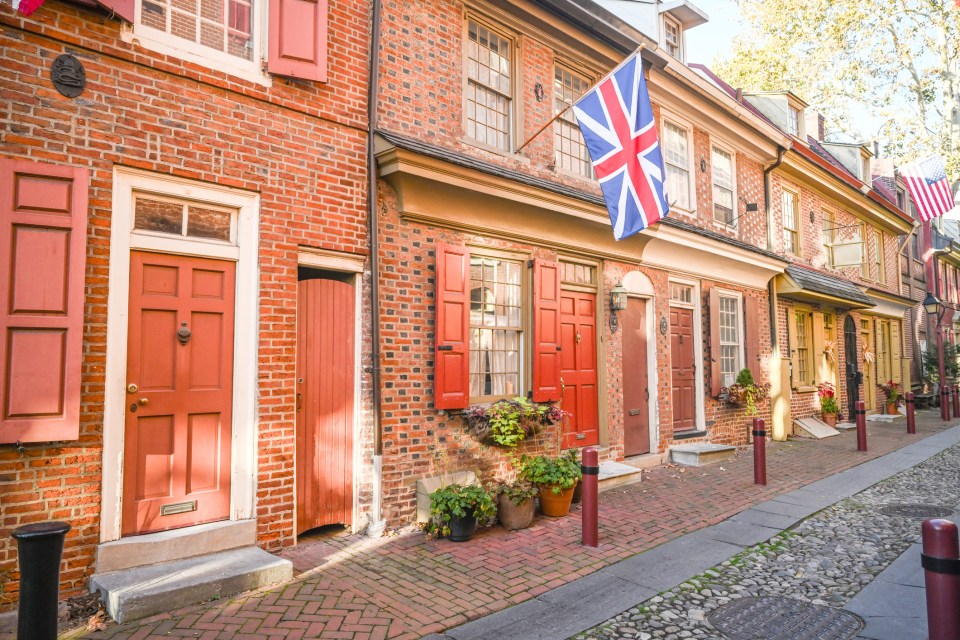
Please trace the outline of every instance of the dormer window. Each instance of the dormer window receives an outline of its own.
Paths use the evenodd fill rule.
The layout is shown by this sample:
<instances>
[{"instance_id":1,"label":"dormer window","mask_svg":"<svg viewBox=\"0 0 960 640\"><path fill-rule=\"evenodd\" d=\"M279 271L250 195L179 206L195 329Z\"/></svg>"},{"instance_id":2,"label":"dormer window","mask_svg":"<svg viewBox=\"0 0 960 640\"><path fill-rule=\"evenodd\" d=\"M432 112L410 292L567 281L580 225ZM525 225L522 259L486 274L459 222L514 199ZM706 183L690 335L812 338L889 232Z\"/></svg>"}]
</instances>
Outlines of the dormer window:
<instances>
[{"instance_id":1,"label":"dormer window","mask_svg":"<svg viewBox=\"0 0 960 640\"><path fill-rule=\"evenodd\" d=\"M872 181L871 166L871 157L867 154L861 154L861 180L869 185Z\"/></svg>"},{"instance_id":2,"label":"dormer window","mask_svg":"<svg viewBox=\"0 0 960 640\"><path fill-rule=\"evenodd\" d=\"M791 135L800 137L800 109L788 104L787 115L787 132Z\"/></svg>"},{"instance_id":3,"label":"dormer window","mask_svg":"<svg viewBox=\"0 0 960 640\"><path fill-rule=\"evenodd\" d=\"M680 23L665 15L663 16L664 24L664 45L668 53L676 59L681 59L681 28Z\"/></svg>"}]
</instances>

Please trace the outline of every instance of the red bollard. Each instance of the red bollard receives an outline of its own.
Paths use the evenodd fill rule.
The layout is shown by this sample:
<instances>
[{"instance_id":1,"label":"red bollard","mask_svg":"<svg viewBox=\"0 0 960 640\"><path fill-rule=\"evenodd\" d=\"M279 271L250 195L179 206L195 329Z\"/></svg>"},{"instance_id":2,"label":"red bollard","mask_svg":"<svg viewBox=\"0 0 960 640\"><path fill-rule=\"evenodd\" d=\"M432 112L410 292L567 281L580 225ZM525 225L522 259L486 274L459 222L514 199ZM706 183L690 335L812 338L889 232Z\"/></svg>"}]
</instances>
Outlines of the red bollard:
<instances>
[{"instance_id":1,"label":"red bollard","mask_svg":"<svg viewBox=\"0 0 960 640\"><path fill-rule=\"evenodd\" d=\"M905 394L906 401L907 434L916 434L915 415L915 395L912 391Z\"/></svg>"},{"instance_id":2,"label":"red bollard","mask_svg":"<svg viewBox=\"0 0 960 640\"><path fill-rule=\"evenodd\" d=\"M599 466L597 449L590 447L583 450L582 459L582 505L581 510L582 546L598 547L598 484Z\"/></svg>"},{"instance_id":3,"label":"red bollard","mask_svg":"<svg viewBox=\"0 0 960 640\"><path fill-rule=\"evenodd\" d=\"M857 451L867 451L866 415L865 406L863 401L857 401L855 404L855 417L857 437Z\"/></svg>"},{"instance_id":4,"label":"red bollard","mask_svg":"<svg viewBox=\"0 0 960 640\"><path fill-rule=\"evenodd\" d=\"M766 436L764 420L760 418L753 418L754 456L754 470L755 484L762 485L766 485L766 471L765 438Z\"/></svg>"},{"instance_id":5,"label":"red bollard","mask_svg":"<svg viewBox=\"0 0 960 640\"><path fill-rule=\"evenodd\" d=\"M960 558L960 549L958 549L958 530L956 525L944 519L927 519L922 524L922 547L921 562L924 569L929 640L956 640L960 631Z\"/></svg>"},{"instance_id":6,"label":"red bollard","mask_svg":"<svg viewBox=\"0 0 960 640\"><path fill-rule=\"evenodd\" d=\"M953 385L953 417L955 418L960 417L960 387L957 385Z\"/></svg>"}]
</instances>

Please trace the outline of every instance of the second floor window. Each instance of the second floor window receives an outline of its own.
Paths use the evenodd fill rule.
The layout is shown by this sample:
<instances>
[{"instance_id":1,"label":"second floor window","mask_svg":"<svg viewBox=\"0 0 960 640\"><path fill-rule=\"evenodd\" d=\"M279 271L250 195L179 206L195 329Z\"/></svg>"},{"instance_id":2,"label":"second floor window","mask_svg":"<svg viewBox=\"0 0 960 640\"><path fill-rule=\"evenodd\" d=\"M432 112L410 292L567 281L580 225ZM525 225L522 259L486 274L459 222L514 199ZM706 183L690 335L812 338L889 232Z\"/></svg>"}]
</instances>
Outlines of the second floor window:
<instances>
[{"instance_id":1,"label":"second floor window","mask_svg":"<svg viewBox=\"0 0 960 640\"><path fill-rule=\"evenodd\" d=\"M876 281L881 284L885 284L885 273L883 233L878 229L874 229L874 258L876 273Z\"/></svg>"},{"instance_id":2,"label":"second floor window","mask_svg":"<svg viewBox=\"0 0 960 640\"><path fill-rule=\"evenodd\" d=\"M466 119L466 136L482 144L505 151L510 151L512 91L512 67L511 44L507 38L492 31L471 19L468 24Z\"/></svg>"},{"instance_id":3,"label":"second floor window","mask_svg":"<svg viewBox=\"0 0 960 640\"><path fill-rule=\"evenodd\" d=\"M667 51L670 55L681 60L681 29L679 24L668 17L664 16L664 44Z\"/></svg>"},{"instance_id":4,"label":"second floor window","mask_svg":"<svg viewBox=\"0 0 960 640\"><path fill-rule=\"evenodd\" d=\"M470 398L474 400L483 398L512 397L522 393L521 385L522 367L522 263L515 261L472 255L470 261Z\"/></svg>"},{"instance_id":5,"label":"second floor window","mask_svg":"<svg viewBox=\"0 0 960 640\"><path fill-rule=\"evenodd\" d=\"M667 195L678 208L690 210L690 187L689 154L687 130L670 122L665 122L663 128L665 169L666 173L666 189Z\"/></svg>"},{"instance_id":6,"label":"second floor window","mask_svg":"<svg viewBox=\"0 0 960 640\"><path fill-rule=\"evenodd\" d=\"M554 107L557 112L566 109L554 125L554 150L556 167L587 177L591 175L590 161L584 141L572 109L567 109L568 104L575 102L589 87L588 80L568 70L558 66L555 70L554 97Z\"/></svg>"},{"instance_id":7,"label":"second floor window","mask_svg":"<svg viewBox=\"0 0 960 640\"><path fill-rule=\"evenodd\" d=\"M728 224L733 224L735 220L734 193L733 158L732 154L720 148L713 147L712 154L714 216L716 221Z\"/></svg>"},{"instance_id":8,"label":"second floor window","mask_svg":"<svg viewBox=\"0 0 960 640\"><path fill-rule=\"evenodd\" d=\"M784 252L792 254L799 255L799 235L798 230L799 226L798 205L796 193L784 190L782 194L782 207L784 238Z\"/></svg>"},{"instance_id":9,"label":"second floor window","mask_svg":"<svg viewBox=\"0 0 960 640\"><path fill-rule=\"evenodd\" d=\"M824 247L826 258L826 264L832 267L832 246L835 236L835 226L836 228L835 215L831 212L825 210L821 212L822 228L822 242Z\"/></svg>"}]
</instances>

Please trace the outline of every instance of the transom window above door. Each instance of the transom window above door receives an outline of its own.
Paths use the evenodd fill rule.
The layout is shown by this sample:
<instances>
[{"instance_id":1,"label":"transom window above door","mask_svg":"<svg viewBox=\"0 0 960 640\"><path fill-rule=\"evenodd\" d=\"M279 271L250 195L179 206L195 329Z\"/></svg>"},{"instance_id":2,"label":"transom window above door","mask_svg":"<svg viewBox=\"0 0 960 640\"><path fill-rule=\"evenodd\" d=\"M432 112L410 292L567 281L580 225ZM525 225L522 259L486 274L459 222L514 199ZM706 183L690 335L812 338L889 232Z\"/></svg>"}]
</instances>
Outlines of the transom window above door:
<instances>
[{"instance_id":1,"label":"transom window above door","mask_svg":"<svg viewBox=\"0 0 960 640\"><path fill-rule=\"evenodd\" d=\"M674 302L686 304L693 304L693 286L681 283L671 282L669 286L670 298L671 302Z\"/></svg>"},{"instance_id":2,"label":"transom window above door","mask_svg":"<svg viewBox=\"0 0 960 640\"><path fill-rule=\"evenodd\" d=\"M190 238L235 243L235 225L237 210L202 203L135 194L133 227L135 231L144 231Z\"/></svg>"}]
</instances>

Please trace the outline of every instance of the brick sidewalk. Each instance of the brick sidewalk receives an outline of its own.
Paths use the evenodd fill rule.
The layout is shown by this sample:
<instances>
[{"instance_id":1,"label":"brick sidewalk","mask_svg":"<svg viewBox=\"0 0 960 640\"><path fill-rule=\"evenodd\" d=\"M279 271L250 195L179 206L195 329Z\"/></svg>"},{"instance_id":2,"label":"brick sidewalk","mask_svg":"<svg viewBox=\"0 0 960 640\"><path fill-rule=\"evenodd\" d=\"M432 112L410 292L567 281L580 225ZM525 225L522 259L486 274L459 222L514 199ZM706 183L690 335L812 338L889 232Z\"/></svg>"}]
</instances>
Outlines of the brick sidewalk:
<instances>
[{"instance_id":1,"label":"brick sidewalk","mask_svg":"<svg viewBox=\"0 0 960 640\"><path fill-rule=\"evenodd\" d=\"M802 439L768 445L768 486L754 486L751 449L740 450L735 458L720 465L699 468L661 467L645 473L642 482L601 493L599 549L581 548L579 508L566 518L552 519L539 516L529 529L509 533L498 527L482 531L466 544L426 539L420 532L378 539L343 536L300 545L283 553L301 574L288 584L201 605L89 634L84 637L140 640L178 637L210 639L265 640L312 638L367 640L390 638L409 640L446 629L523 601L688 532L721 521L754 504L900 448L946 428L934 411L918 412L917 435L906 435L904 419L891 424L868 423L869 452L856 452L855 431L821 441Z\"/></svg>"}]
</instances>

